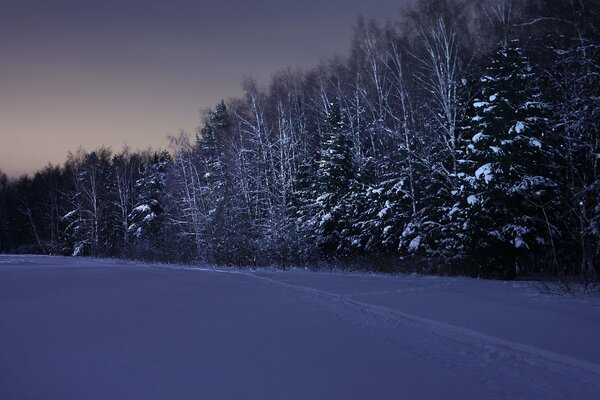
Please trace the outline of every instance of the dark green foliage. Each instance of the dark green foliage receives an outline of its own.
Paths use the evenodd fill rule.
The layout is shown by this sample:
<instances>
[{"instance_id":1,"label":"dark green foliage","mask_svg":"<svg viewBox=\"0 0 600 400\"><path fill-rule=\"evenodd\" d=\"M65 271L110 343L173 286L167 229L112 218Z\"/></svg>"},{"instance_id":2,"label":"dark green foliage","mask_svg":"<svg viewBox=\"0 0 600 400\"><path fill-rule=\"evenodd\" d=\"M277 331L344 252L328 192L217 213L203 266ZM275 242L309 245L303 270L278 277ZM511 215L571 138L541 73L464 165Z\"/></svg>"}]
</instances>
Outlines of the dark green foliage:
<instances>
[{"instance_id":1,"label":"dark green foliage","mask_svg":"<svg viewBox=\"0 0 600 400\"><path fill-rule=\"evenodd\" d=\"M301 180L298 195L302 204L296 213L300 218L301 229L325 258L338 257L345 257L347 253L345 242L350 233L352 205L350 200L356 187L354 168L351 151L351 145L342 120L339 104L330 104L325 125L325 132L323 136L315 183L308 188Z\"/></svg>"},{"instance_id":2,"label":"dark green foliage","mask_svg":"<svg viewBox=\"0 0 600 400\"><path fill-rule=\"evenodd\" d=\"M154 153L153 157L146 162L140 178L136 183L137 195L137 199L136 204L129 217L131 224L128 229L138 244L143 243L150 250L157 245L163 236L163 230L167 223L165 212L165 201L166 175L168 166L171 161L171 157L168 152L164 151L160 153Z\"/></svg>"},{"instance_id":3,"label":"dark green foliage","mask_svg":"<svg viewBox=\"0 0 600 400\"><path fill-rule=\"evenodd\" d=\"M526 253L550 247L550 235L556 234L547 226L543 213L551 211L556 195L557 186L553 179L552 150L545 144L545 136L548 132L545 110L534 74L517 41L513 40L499 50L481 79L480 97L472 104L477 110L471 126L472 137L463 160L462 186L458 189L462 198L460 202L465 209L461 215L463 228L471 239L471 255L477 258L484 274L511 277L518 273Z\"/></svg>"}]
</instances>

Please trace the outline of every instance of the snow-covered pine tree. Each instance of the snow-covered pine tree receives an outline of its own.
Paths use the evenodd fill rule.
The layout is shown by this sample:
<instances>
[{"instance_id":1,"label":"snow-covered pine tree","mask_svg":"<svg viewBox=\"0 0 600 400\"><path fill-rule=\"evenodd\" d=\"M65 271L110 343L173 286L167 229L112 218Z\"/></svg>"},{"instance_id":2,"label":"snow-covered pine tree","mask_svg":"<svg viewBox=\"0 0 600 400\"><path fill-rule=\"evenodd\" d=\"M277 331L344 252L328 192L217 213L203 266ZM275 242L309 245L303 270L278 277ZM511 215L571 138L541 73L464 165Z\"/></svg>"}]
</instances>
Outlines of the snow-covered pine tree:
<instances>
[{"instance_id":1,"label":"snow-covered pine tree","mask_svg":"<svg viewBox=\"0 0 600 400\"><path fill-rule=\"evenodd\" d=\"M403 169L407 172L405 180L408 189L412 180L413 188L405 193L407 198L411 199L412 207L411 213L405 211L410 219L401 232L398 249L403 258L412 258L411 263L422 261L426 263L423 267L431 271L443 269L445 273L456 272L456 267L462 268L464 262L462 249L463 241L457 238L455 221L451 218L454 208L457 183L465 148L465 125L469 122L464 111L468 102L468 88L472 86L466 78L461 78L457 72L446 78L454 82L446 82L447 89L438 88L439 96L443 93L450 96L432 111L446 116L440 120L438 115L431 124L428 120L433 118L427 113L419 117L425 122L421 129L427 133L423 136L419 135L416 140L419 151L407 154L406 160L414 160ZM453 110L446 112L434 111L444 109L444 103Z\"/></svg>"},{"instance_id":2,"label":"snow-covered pine tree","mask_svg":"<svg viewBox=\"0 0 600 400\"><path fill-rule=\"evenodd\" d=\"M230 128L230 123L227 108L222 100L216 107L214 111L210 111L204 126L200 131L197 137L197 150L203 169L202 180L206 187L206 189L219 198L223 196L224 182L224 174L221 145L219 136L222 131Z\"/></svg>"},{"instance_id":3,"label":"snow-covered pine tree","mask_svg":"<svg viewBox=\"0 0 600 400\"><path fill-rule=\"evenodd\" d=\"M289 203L289 211L294 221L294 225L292 234L298 238L297 248L298 252L298 260L307 261L316 255L316 251L315 243L313 239L313 229L308 227L314 212L314 201L316 197L314 190L313 178L315 175L318 162L314 156L300 163L298 170L294 177L293 191L293 195Z\"/></svg>"},{"instance_id":4,"label":"snow-covered pine tree","mask_svg":"<svg viewBox=\"0 0 600 400\"><path fill-rule=\"evenodd\" d=\"M228 180L225 150L225 140L231 126L229 114L225 104L222 100L213 110L209 111L204 127L200 131L197 137L196 153L199 166L200 199L198 203L202 209L203 220L198 222L202 225L199 229L204 232L205 252L209 260L228 264L232 263L231 253L233 240L236 233L232 231L234 221L230 214L231 209L231 184Z\"/></svg>"},{"instance_id":5,"label":"snow-covered pine tree","mask_svg":"<svg viewBox=\"0 0 600 400\"><path fill-rule=\"evenodd\" d=\"M555 196L556 185L553 180L552 151L544 142L545 128L544 107L534 73L517 40L512 40L498 50L481 80L480 96L473 104L475 112L471 125L473 136L466 150L466 158L461 164L464 168L460 193L462 202L454 212L465 233L463 237L469 237L471 250L483 274L512 278L525 264L526 255L540 249L549 250L555 233L548 216Z\"/></svg>"},{"instance_id":6,"label":"snow-covered pine tree","mask_svg":"<svg viewBox=\"0 0 600 400\"><path fill-rule=\"evenodd\" d=\"M410 190L406 176L406 166L402 163L387 158L382 161L383 173L379 181L374 185L365 188L362 195L364 208L358 219L357 224L361 228L360 239L364 249L367 253L375 257L386 255L396 257L397 255L400 237L407 223L411 219L412 211L412 204Z\"/></svg>"},{"instance_id":7,"label":"snow-covered pine tree","mask_svg":"<svg viewBox=\"0 0 600 400\"><path fill-rule=\"evenodd\" d=\"M166 171L168 166L171 161L171 155L166 151L159 152L155 152L152 158L147 161L139 178L136 183L137 199L136 204L129 217L131 224L128 229L135 239L136 244L146 251L152 253L157 241L160 237L166 222L164 217L165 209L164 203L166 182Z\"/></svg>"},{"instance_id":8,"label":"snow-covered pine tree","mask_svg":"<svg viewBox=\"0 0 600 400\"><path fill-rule=\"evenodd\" d=\"M327 130L324 135L319 166L317 173L317 181L318 189L322 195L327 196L338 197L347 192L354 174L351 151L351 144L345 131L341 115L339 104L332 103L327 118Z\"/></svg>"},{"instance_id":9,"label":"snow-covered pine tree","mask_svg":"<svg viewBox=\"0 0 600 400\"><path fill-rule=\"evenodd\" d=\"M354 168L352 160L351 143L344 128L339 103L332 103L329 108L325 125L326 130L323 135L319 162L316 174L316 180L309 191L313 196L304 193L307 199L314 199L300 207L301 230L305 232L309 240L313 240L326 258L334 255L344 240L343 234L347 234L350 223L345 201L350 194L350 190L354 179Z\"/></svg>"}]
</instances>

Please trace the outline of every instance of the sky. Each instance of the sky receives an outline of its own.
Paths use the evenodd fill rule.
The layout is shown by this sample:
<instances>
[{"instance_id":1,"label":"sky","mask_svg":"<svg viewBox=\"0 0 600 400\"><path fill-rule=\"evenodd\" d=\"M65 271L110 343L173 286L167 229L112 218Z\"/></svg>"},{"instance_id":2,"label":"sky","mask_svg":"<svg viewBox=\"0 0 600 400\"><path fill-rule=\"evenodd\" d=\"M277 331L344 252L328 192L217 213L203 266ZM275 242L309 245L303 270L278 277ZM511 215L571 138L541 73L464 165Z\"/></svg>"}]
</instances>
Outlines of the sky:
<instances>
[{"instance_id":1,"label":"sky","mask_svg":"<svg viewBox=\"0 0 600 400\"><path fill-rule=\"evenodd\" d=\"M346 55L350 45L352 26L360 15L383 22L399 14L406 0L311 0L295 1L273 0L168 1L146 0L0 0L0 169L12 177L32 172L50 163L63 163L68 152L81 147L91 149L104 145L118 152L126 143L131 149L164 148L167 144L167 136L177 134L181 129L193 133L200 122L200 111L215 105L218 101L240 95L242 78L252 76L265 85L276 71L288 67L308 68L333 55Z\"/></svg>"}]
</instances>

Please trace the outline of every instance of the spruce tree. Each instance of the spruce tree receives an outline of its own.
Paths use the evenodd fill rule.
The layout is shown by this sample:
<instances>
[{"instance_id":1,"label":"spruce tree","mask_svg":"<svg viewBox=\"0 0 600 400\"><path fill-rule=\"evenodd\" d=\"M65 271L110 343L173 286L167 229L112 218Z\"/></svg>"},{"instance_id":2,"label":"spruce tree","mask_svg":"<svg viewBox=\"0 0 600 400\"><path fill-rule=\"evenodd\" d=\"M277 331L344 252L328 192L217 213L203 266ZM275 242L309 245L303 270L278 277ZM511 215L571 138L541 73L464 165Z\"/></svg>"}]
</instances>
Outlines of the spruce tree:
<instances>
[{"instance_id":1,"label":"spruce tree","mask_svg":"<svg viewBox=\"0 0 600 400\"><path fill-rule=\"evenodd\" d=\"M411 197L406 176L406 169L404 164L386 158L380 181L373 187L367 188L364 192L364 198L365 210L359 219L363 238L364 250L374 256L397 254L401 238L407 224L411 219Z\"/></svg>"},{"instance_id":2,"label":"spruce tree","mask_svg":"<svg viewBox=\"0 0 600 400\"><path fill-rule=\"evenodd\" d=\"M238 221L231 215L233 209L231 187L231 183L227 175L225 149L224 142L231 127L230 117L225 103L221 101L213 110L209 111L204 127L200 131L197 137L196 154L197 163L200 173L200 196L199 203L203 205L204 221L201 222L206 244L206 255L210 261L229 264L233 263L231 254L234 242L240 235L236 232L234 227Z\"/></svg>"},{"instance_id":3,"label":"spruce tree","mask_svg":"<svg viewBox=\"0 0 600 400\"><path fill-rule=\"evenodd\" d=\"M332 104L327 117L327 130L323 136L323 141L317 176L318 188L323 196L339 197L347 191L349 187L354 174L352 161L351 144L345 131L342 119L339 104Z\"/></svg>"},{"instance_id":4,"label":"spruce tree","mask_svg":"<svg viewBox=\"0 0 600 400\"><path fill-rule=\"evenodd\" d=\"M302 194L308 198L314 199L299 208L301 228L306 234L309 241L314 241L325 257L335 256L343 247L344 235L348 233L350 223L346 201L350 195L350 190L353 184L354 172L351 149L351 143L344 128L339 104L332 103L328 112L326 122L326 131L323 135L320 156L316 173L316 179L311 188L312 196L308 196L308 192Z\"/></svg>"},{"instance_id":5,"label":"spruce tree","mask_svg":"<svg viewBox=\"0 0 600 400\"><path fill-rule=\"evenodd\" d=\"M164 151L160 153L154 153L153 157L146 162L140 178L136 183L137 199L136 204L129 217L131 224L129 228L130 233L134 236L137 244L143 243L146 245L152 245L155 240L160 236L165 224L164 217L165 207L164 202L166 182L166 170L171 158L168 152Z\"/></svg>"},{"instance_id":6,"label":"spruce tree","mask_svg":"<svg viewBox=\"0 0 600 400\"><path fill-rule=\"evenodd\" d=\"M462 160L461 187L456 191L463 200L454 213L464 233L463 238L471 238L469 246L483 274L512 278L522 268L527 254L541 247L549 247L552 241L553 231L547 215L555 194L556 185L552 179L553 169L550 163L552 152L544 143L545 129L544 108L531 66L519 47L518 41L513 40L498 50L480 82L481 86L479 97L473 104L475 111L471 126L472 137L466 148L466 159Z\"/></svg>"},{"instance_id":7,"label":"spruce tree","mask_svg":"<svg viewBox=\"0 0 600 400\"><path fill-rule=\"evenodd\" d=\"M221 201L224 194L224 185L225 175L223 164L223 154L222 145L223 137L231 125L226 106L222 100L216 107L214 111L209 111L205 125L200 131L197 137L197 153L199 157L203 172L202 179L206 188L212 195L216 196L215 202Z\"/></svg>"}]
</instances>

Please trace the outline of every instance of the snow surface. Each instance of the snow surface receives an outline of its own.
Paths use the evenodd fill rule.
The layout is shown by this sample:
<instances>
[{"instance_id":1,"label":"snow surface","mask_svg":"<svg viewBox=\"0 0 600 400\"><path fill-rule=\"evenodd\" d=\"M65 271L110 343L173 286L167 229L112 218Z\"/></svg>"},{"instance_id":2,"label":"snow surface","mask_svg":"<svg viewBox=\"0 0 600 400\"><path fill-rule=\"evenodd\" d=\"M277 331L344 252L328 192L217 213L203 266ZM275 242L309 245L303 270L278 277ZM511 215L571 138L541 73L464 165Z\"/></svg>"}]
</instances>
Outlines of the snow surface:
<instances>
[{"instance_id":1,"label":"snow surface","mask_svg":"<svg viewBox=\"0 0 600 400\"><path fill-rule=\"evenodd\" d=\"M542 145L540 141L534 138L530 138L530 145L539 149L543 148L542 147Z\"/></svg>"},{"instance_id":2,"label":"snow surface","mask_svg":"<svg viewBox=\"0 0 600 400\"><path fill-rule=\"evenodd\" d=\"M474 195L469 195L467 198L467 203L470 205L475 205L478 201L476 196Z\"/></svg>"},{"instance_id":3,"label":"snow surface","mask_svg":"<svg viewBox=\"0 0 600 400\"><path fill-rule=\"evenodd\" d=\"M151 210L150 206L146 204L143 204L138 206L133 209L133 212L148 212Z\"/></svg>"},{"instance_id":4,"label":"snow surface","mask_svg":"<svg viewBox=\"0 0 600 400\"><path fill-rule=\"evenodd\" d=\"M484 136L483 132L479 132L472 137L472 142L476 143L477 142L483 139L485 135Z\"/></svg>"},{"instance_id":5,"label":"snow surface","mask_svg":"<svg viewBox=\"0 0 600 400\"><path fill-rule=\"evenodd\" d=\"M600 397L600 299L542 295L533 283L488 281L463 278L322 273L303 271L254 271L150 265L122 261L79 258L31 256L0 256L0 399L458 399L595 399Z\"/></svg>"},{"instance_id":6,"label":"snow surface","mask_svg":"<svg viewBox=\"0 0 600 400\"><path fill-rule=\"evenodd\" d=\"M475 172L475 176L478 180L483 174L486 184L490 182L493 179L492 166L490 163L487 163L478 168Z\"/></svg>"},{"instance_id":7,"label":"snow surface","mask_svg":"<svg viewBox=\"0 0 600 400\"><path fill-rule=\"evenodd\" d=\"M525 129L525 125L523 122L519 121L515 124L514 129L514 131L518 134L522 133Z\"/></svg>"},{"instance_id":8,"label":"snow surface","mask_svg":"<svg viewBox=\"0 0 600 400\"><path fill-rule=\"evenodd\" d=\"M419 247L421 241L421 237L420 236L416 236L416 237L412 239L408 246L409 250L413 252L417 250Z\"/></svg>"}]
</instances>

